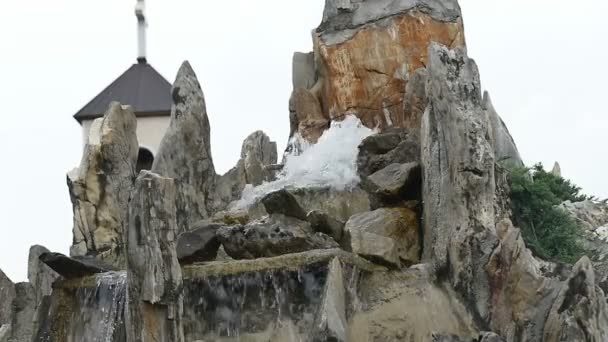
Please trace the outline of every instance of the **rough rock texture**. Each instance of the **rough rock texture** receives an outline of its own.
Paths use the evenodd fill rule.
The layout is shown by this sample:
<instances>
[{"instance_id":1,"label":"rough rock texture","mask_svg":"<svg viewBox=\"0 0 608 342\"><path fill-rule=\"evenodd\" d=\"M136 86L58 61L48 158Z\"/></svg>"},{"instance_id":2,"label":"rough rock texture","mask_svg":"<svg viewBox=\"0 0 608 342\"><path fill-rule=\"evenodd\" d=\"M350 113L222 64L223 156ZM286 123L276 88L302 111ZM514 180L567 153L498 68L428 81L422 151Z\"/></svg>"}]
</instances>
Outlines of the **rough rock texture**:
<instances>
[{"instance_id":1,"label":"rough rock texture","mask_svg":"<svg viewBox=\"0 0 608 342\"><path fill-rule=\"evenodd\" d=\"M270 257L293 253L297 253L317 249L329 249L338 247L337 243L327 235L320 233L314 233L310 226L307 222L279 214L275 214L244 225L222 227L218 230L217 234L227 254L234 259L252 259L264 257Z\"/></svg>"},{"instance_id":2,"label":"rough rock texture","mask_svg":"<svg viewBox=\"0 0 608 342\"><path fill-rule=\"evenodd\" d=\"M584 257L575 265L569 278L562 287L551 309L544 329L543 340L547 342L570 341L608 341L608 311L606 305L606 299L603 292L595 283L595 276L592 264L588 258Z\"/></svg>"},{"instance_id":3,"label":"rough rock texture","mask_svg":"<svg viewBox=\"0 0 608 342\"><path fill-rule=\"evenodd\" d=\"M593 262L604 262L608 261L608 203L588 200L588 201L573 203L568 201L561 204L559 207L567 212L576 219L582 234L580 234L579 239L584 249Z\"/></svg>"},{"instance_id":4,"label":"rough rock texture","mask_svg":"<svg viewBox=\"0 0 608 342\"><path fill-rule=\"evenodd\" d=\"M392 164L401 163L420 162L420 147L418 138L404 129L391 129L386 132L372 135L364 139L359 147L359 153L357 159L357 170L360 176L364 179L368 176L387 167Z\"/></svg>"},{"instance_id":5,"label":"rough rock texture","mask_svg":"<svg viewBox=\"0 0 608 342\"><path fill-rule=\"evenodd\" d=\"M10 324L12 315L11 310L11 304L15 296L15 286L13 282L0 270L0 299L2 300L2 304L0 306L0 327L6 324Z\"/></svg>"},{"instance_id":6,"label":"rough rock texture","mask_svg":"<svg viewBox=\"0 0 608 342\"><path fill-rule=\"evenodd\" d=\"M215 224L208 224L205 222L196 224L191 231L180 234L177 240L177 244L176 249L177 257L181 264L189 264L197 262L212 261L217 257L218 251L220 246L220 242L216 235L217 230L222 226Z\"/></svg>"},{"instance_id":7,"label":"rough rock texture","mask_svg":"<svg viewBox=\"0 0 608 342\"><path fill-rule=\"evenodd\" d=\"M181 232L188 230L191 225L209 216L209 211L215 186L216 175L211 153L210 142L210 129L203 92L195 73L187 61L182 64L177 74L172 90L171 122L162 141L152 167L153 172L166 177L172 178L176 181L177 191L176 203L178 226Z\"/></svg>"},{"instance_id":8,"label":"rough rock texture","mask_svg":"<svg viewBox=\"0 0 608 342\"><path fill-rule=\"evenodd\" d=\"M43 323L46 318L42 318L42 322L38 322L45 313L45 305L50 299L53 289L53 284L62 277L47 265L40 260L40 256L46 253L51 253L48 249L42 246L37 245L30 247L28 262L28 279L34 290L35 299L34 302L34 312L36 313L33 318L33 331L36 332L40 323Z\"/></svg>"},{"instance_id":9,"label":"rough rock texture","mask_svg":"<svg viewBox=\"0 0 608 342\"><path fill-rule=\"evenodd\" d=\"M132 108L122 106L116 102L112 102L104 117L94 121L91 127L88 141L85 147L80 167L68 174L68 185L74 213L73 244L69 255L76 256L92 255L117 267L124 267L124 246L123 237L126 225L127 207L135 176L137 159L139 147L136 136L136 128L137 122Z\"/></svg>"},{"instance_id":10,"label":"rough rock texture","mask_svg":"<svg viewBox=\"0 0 608 342\"><path fill-rule=\"evenodd\" d=\"M302 208L295 197L287 190L281 190L270 193L261 199L265 209L268 214L281 214L290 217L296 218L300 220L306 220L307 214Z\"/></svg>"},{"instance_id":11,"label":"rough rock texture","mask_svg":"<svg viewBox=\"0 0 608 342\"><path fill-rule=\"evenodd\" d=\"M353 215L360 213L369 211L371 206L370 199L367 193L358 187L348 190L337 190L330 188L319 188L297 189L288 190L296 198L298 202L307 213L311 211L316 210L323 212L335 219L340 221L345 222Z\"/></svg>"},{"instance_id":12,"label":"rough rock texture","mask_svg":"<svg viewBox=\"0 0 608 342\"><path fill-rule=\"evenodd\" d=\"M335 334L324 326L335 328L335 320L325 326L323 318L341 314L334 306L324 307L324 303L339 304L339 298L333 296L324 301L324 293L344 294L344 317L348 323L349 313L357 302L356 291L349 291L363 273L384 270L358 257L338 249L326 250L317 250L271 258L191 265L184 268L185 299L185 332L187 341L249 341L269 342L300 341L304 342L323 341L334 341ZM340 291L340 276L343 286ZM347 341L360 341L354 338ZM207 300L200 301L201 296Z\"/></svg>"},{"instance_id":13,"label":"rough rock texture","mask_svg":"<svg viewBox=\"0 0 608 342\"><path fill-rule=\"evenodd\" d=\"M516 145L512 137L509 132L507 127L494 108L489 94L487 91L484 93L482 106L486 112L491 129L491 139L496 161L500 163L505 163L508 165L522 167L524 166Z\"/></svg>"},{"instance_id":14,"label":"rough rock texture","mask_svg":"<svg viewBox=\"0 0 608 342\"><path fill-rule=\"evenodd\" d=\"M68 279L84 277L113 270L115 270L109 265L102 262L95 258L89 257L75 257L71 258L59 253L52 253L43 253L39 258L42 263L43 263L55 272L63 277Z\"/></svg>"},{"instance_id":15,"label":"rough rock texture","mask_svg":"<svg viewBox=\"0 0 608 342\"><path fill-rule=\"evenodd\" d=\"M415 162L402 164L392 164L383 169L376 172L368 177L366 182L364 183L367 190L379 197L389 200L404 200L408 199L413 200L420 198L421 171L420 164Z\"/></svg>"},{"instance_id":16,"label":"rough rock texture","mask_svg":"<svg viewBox=\"0 0 608 342\"><path fill-rule=\"evenodd\" d=\"M59 274L39 260L40 256L46 253L51 253L48 249L42 246L36 245L30 248L28 262L28 279L36 291L36 303L37 307L44 297L51 295L53 283L60 278Z\"/></svg>"},{"instance_id":17,"label":"rough rock texture","mask_svg":"<svg viewBox=\"0 0 608 342\"><path fill-rule=\"evenodd\" d=\"M246 138L242 144L241 157L236 166L223 175L217 177L213 208L217 211L223 209L231 202L240 198L245 187L249 184L255 186L259 185L264 181L270 181L274 178L276 173L272 168L277 162L277 147L275 142L271 141L267 135L260 131L256 131Z\"/></svg>"},{"instance_id":18,"label":"rough rock texture","mask_svg":"<svg viewBox=\"0 0 608 342\"><path fill-rule=\"evenodd\" d=\"M481 106L482 100L477 67L461 49L453 50L434 44L429 49L430 56L428 65L429 77L427 88L429 103L422 122L421 137L423 174L424 223L424 250L423 259L434 264L438 272L450 274L453 287L462 292L466 302L474 306L481 317L487 318L490 293L486 285L488 280L484 274L472 274L471 270L486 263L489 255L497 243L494 224L494 196L495 192L494 159L487 119Z\"/></svg>"},{"instance_id":19,"label":"rough rock texture","mask_svg":"<svg viewBox=\"0 0 608 342\"><path fill-rule=\"evenodd\" d=\"M315 94L308 90L303 88L297 88L294 91L290 100L291 105L294 115L294 119L297 124L297 131L302 138L311 143L316 143L326 129L328 129L330 125L330 121L323 112L321 104Z\"/></svg>"},{"instance_id":20,"label":"rough rock texture","mask_svg":"<svg viewBox=\"0 0 608 342\"><path fill-rule=\"evenodd\" d=\"M12 304L12 316L9 342L22 342L31 341L34 333L34 326L32 322L35 317L36 309L36 297L35 290L30 283L24 283L17 283L15 286L15 298Z\"/></svg>"},{"instance_id":21,"label":"rough rock texture","mask_svg":"<svg viewBox=\"0 0 608 342\"><path fill-rule=\"evenodd\" d=\"M318 211L326 214L333 219L343 222L347 221L351 216L355 214L369 211L371 207L370 195L359 187L355 187L351 189L338 190L330 187L312 187L310 188L287 188L283 190L287 192L294 197L298 205L303 209L304 213L308 213L312 211ZM262 218L268 214L261 200L252 204L245 208L230 208L226 211L217 213L213 218L213 222L221 222L229 225L237 223L243 224Z\"/></svg>"},{"instance_id":22,"label":"rough rock texture","mask_svg":"<svg viewBox=\"0 0 608 342\"><path fill-rule=\"evenodd\" d=\"M420 68L411 74L408 80L405 90L403 104L403 112L404 114L402 126L409 128L409 132L415 136L419 136L422 117L426 108L427 102L426 88L427 76L427 72L426 68Z\"/></svg>"},{"instance_id":23,"label":"rough rock texture","mask_svg":"<svg viewBox=\"0 0 608 342\"><path fill-rule=\"evenodd\" d=\"M271 141L269 137L262 131L256 131L247 137L243 143L241 153L241 160L243 161L246 178L246 184L250 184L256 186L261 184L267 177L264 173L264 167L270 165L276 164L278 159L276 142Z\"/></svg>"},{"instance_id":24,"label":"rough rock texture","mask_svg":"<svg viewBox=\"0 0 608 342\"><path fill-rule=\"evenodd\" d=\"M431 270L426 265L419 265L400 272L375 272L362 275L354 290L360 302L355 305L356 309L349 318L349 341L361 342L368 341L432 341L432 334L478 337L476 325L469 311L464 305L454 298L458 296L452 289L436 282Z\"/></svg>"},{"instance_id":25,"label":"rough rock texture","mask_svg":"<svg viewBox=\"0 0 608 342\"><path fill-rule=\"evenodd\" d=\"M420 244L419 229L416 215L412 210L404 208L394 208L390 209L381 209L352 216L346 223L344 228L346 237L352 252L374 261L396 265L404 264L409 265L417 263L420 258Z\"/></svg>"},{"instance_id":26,"label":"rough rock texture","mask_svg":"<svg viewBox=\"0 0 608 342\"><path fill-rule=\"evenodd\" d=\"M306 112L315 124L303 125L297 119L295 126L293 118L303 117L292 108L292 128L297 127L301 136L314 138L319 135L322 120L339 120L347 114L356 114L366 126L383 130L394 126L418 130L424 102L420 84L424 82L423 75L416 72L427 65L428 47L431 42L438 42L453 48L465 46L464 33L460 11L457 1L415 0L386 0L376 1L345 0L341 1L327 1L322 22L313 34L314 57L304 58L309 55L298 55L294 71L294 94L292 98L292 107L296 107L295 93L303 93L297 87L308 90L307 96L313 95L317 101L311 99L304 101L311 104L318 102L322 112ZM310 61L314 61L315 77L310 75ZM406 90L411 78L416 85ZM310 86L312 80L317 82Z\"/></svg>"},{"instance_id":27,"label":"rough rock texture","mask_svg":"<svg viewBox=\"0 0 608 342\"><path fill-rule=\"evenodd\" d=\"M348 323L346 317L346 286L344 276L343 268L339 258L334 258L330 264L324 290L323 299L316 323L314 334L320 340L327 340L340 342L344 342L348 341L347 332Z\"/></svg>"},{"instance_id":28,"label":"rough rock texture","mask_svg":"<svg viewBox=\"0 0 608 342\"><path fill-rule=\"evenodd\" d=\"M605 299L600 289L568 291L560 280L546 277L539 263L526 248L520 233L505 216L509 211L500 208L503 202L496 198L505 194L503 181L497 178L489 119L483 109L477 68L463 51L432 45L430 49L429 80L427 87L429 102L423 121L421 132L424 210L424 259L432 264L438 276L448 281L469 309L477 325L485 330L491 330L508 341L555 341L578 340L602 341L608 329L603 308ZM582 259L571 276L577 278L577 268L584 269L585 289L595 287L593 273L588 260ZM569 298L561 300L574 306L572 310L562 310L565 306L560 303L560 297ZM566 326L565 322L578 322L568 325L567 333L557 327ZM582 339L577 339L583 332L589 333Z\"/></svg>"},{"instance_id":29,"label":"rough rock texture","mask_svg":"<svg viewBox=\"0 0 608 342\"><path fill-rule=\"evenodd\" d=\"M129 228L127 236L128 304L128 312L126 316L127 341L184 341L183 328L181 320L183 312L182 274L176 251L176 243L178 231L176 216L176 186L174 180L162 177L151 172L143 171L137 179L129 210Z\"/></svg>"},{"instance_id":30,"label":"rough rock texture","mask_svg":"<svg viewBox=\"0 0 608 342\"><path fill-rule=\"evenodd\" d=\"M306 219L307 222L310 223L311 227L314 231L326 234L332 237L335 241L340 242L342 238L344 229L345 222L339 221L328 215L327 214L317 210L312 210L307 214Z\"/></svg>"}]
</instances>

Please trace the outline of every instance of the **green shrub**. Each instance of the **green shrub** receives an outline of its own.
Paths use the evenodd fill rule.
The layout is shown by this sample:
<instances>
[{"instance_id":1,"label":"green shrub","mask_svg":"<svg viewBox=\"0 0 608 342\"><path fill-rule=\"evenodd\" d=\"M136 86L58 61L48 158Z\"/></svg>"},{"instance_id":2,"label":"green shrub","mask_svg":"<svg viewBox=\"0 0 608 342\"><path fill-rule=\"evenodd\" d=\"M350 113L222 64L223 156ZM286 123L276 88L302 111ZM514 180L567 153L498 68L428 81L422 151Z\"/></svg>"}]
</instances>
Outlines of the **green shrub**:
<instances>
[{"instance_id":1,"label":"green shrub","mask_svg":"<svg viewBox=\"0 0 608 342\"><path fill-rule=\"evenodd\" d=\"M521 228L523 237L528 247L532 250L534 254L544 259L566 262L574 262L582 256L583 250L577 241L578 227L576 221L564 211L555 206L567 200L574 202L586 200L591 198L580 193L581 189L569 181L544 170L542 164L537 164L531 168L515 168L510 171L511 201L514 223Z\"/></svg>"}]
</instances>

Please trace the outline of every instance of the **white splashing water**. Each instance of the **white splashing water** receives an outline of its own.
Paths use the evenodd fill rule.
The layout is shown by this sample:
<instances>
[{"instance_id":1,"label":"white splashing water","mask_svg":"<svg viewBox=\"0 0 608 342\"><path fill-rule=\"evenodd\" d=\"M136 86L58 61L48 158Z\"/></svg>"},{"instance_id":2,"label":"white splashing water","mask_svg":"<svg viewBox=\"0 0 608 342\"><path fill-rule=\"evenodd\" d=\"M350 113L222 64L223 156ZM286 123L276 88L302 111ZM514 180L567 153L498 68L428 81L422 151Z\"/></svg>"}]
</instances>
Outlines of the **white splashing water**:
<instances>
[{"instance_id":1,"label":"white splashing water","mask_svg":"<svg viewBox=\"0 0 608 342\"><path fill-rule=\"evenodd\" d=\"M357 173L356 163L358 152L358 147L363 139L375 133L374 131L364 126L357 117L350 115L340 122L334 121L329 129L321 136L316 144L312 145L299 141L298 146L303 151L298 154L286 155L284 168L275 181L264 183L258 187L247 186L244 190L241 199L232 205L231 209L242 209L254 203L266 194L285 188L330 187L340 190L350 189L358 184L360 179Z\"/></svg>"}]
</instances>

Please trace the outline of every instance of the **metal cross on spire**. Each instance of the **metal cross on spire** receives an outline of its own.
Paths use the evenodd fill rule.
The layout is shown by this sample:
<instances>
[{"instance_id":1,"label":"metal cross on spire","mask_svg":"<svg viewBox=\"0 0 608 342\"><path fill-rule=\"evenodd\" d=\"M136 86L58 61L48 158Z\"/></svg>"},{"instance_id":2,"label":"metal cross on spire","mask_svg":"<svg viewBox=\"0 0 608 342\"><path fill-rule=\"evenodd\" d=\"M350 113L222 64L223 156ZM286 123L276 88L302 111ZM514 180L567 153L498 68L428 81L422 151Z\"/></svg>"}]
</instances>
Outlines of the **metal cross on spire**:
<instances>
[{"instance_id":1,"label":"metal cross on spire","mask_svg":"<svg viewBox=\"0 0 608 342\"><path fill-rule=\"evenodd\" d=\"M145 0L138 0L135 9L135 13L137 18L138 24L138 54L137 61L140 63L147 63L146 56L146 34L147 24L145 14Z\"/></svg>"}]
</instances>

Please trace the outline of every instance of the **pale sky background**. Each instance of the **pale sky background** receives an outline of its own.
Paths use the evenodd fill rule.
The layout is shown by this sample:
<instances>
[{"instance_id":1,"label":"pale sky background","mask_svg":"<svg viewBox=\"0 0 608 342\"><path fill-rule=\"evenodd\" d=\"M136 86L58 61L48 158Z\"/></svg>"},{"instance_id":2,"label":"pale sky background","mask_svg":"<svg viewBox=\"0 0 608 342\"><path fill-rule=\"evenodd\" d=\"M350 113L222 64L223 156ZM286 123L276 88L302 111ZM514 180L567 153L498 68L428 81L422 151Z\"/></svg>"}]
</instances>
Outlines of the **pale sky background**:
<instances>
[{"instance_id":1,"label":"pale sky background","mask_svg":"<svg viewBox=\"0 0 608 342\"><path fill-rule=\"evenodd\" d=\"M133 12L135 0L0 0L0 267L15 281L26 280L28 248L34 244L41 244L54 251L66 253L71 242L72 214L64 174L79 163L81 155L81 129L71 116L133 63L136 57L136 22ZM596 0L501 0L461 0L469 53L479 64L483 87L490 91L495 106L509 127L526 162L543 161L548 168L558 159L565 175L583 187L585 191L603 198L608 197L607 114L608 46L607 2ZM324 0L243 0L221 1L189 0L148 0L148 61L172 83L181 61L188 58L196 71L205 93L211 125L212 150L217 170L224 173L237 162L242 140L251 132L262 129L284 149L289 129L287 104L291 89L291 59L293 51L309 51L312 45L310 32L321 20Z\"/></svg>"}]
</instances>

